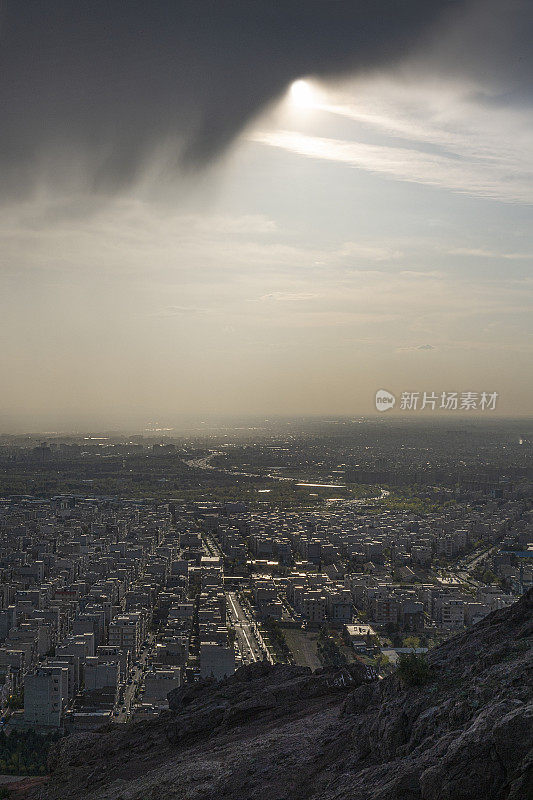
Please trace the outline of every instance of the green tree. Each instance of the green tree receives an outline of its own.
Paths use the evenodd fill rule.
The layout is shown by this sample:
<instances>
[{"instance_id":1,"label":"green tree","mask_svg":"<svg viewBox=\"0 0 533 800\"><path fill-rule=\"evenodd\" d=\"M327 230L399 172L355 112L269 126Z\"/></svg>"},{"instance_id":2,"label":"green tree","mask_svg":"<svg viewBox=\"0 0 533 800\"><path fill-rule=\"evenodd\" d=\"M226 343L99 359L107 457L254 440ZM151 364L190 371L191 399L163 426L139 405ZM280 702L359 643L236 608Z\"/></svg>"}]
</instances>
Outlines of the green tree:
<instances>
[{"instance_id":1,"label":"green tree","mask_svg":"<svg viewBox=\"0 0 533 800\"><path fill-rule=\"evenodd\" d=\"M397 673L402 683L408 686L421 686L431 681L433 674L432 668L423 654L417 654L413 652L408 654L400 654L397 666Z\"/></svg>"}]
</instances>

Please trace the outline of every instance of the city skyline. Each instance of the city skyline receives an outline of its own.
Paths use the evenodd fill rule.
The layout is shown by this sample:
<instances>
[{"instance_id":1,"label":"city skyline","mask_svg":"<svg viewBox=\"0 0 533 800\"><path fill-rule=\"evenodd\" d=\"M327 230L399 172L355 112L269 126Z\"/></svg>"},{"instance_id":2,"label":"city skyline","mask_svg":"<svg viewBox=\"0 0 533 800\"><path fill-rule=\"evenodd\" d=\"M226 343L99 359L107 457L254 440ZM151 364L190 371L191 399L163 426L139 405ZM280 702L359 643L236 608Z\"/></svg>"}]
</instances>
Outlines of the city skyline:
<instances>
[{"instance_id":1,"label":"city skyline","mask_svg":"<svg viewBox=\"0 0 533 800\"><path fill-rule=\"evenodd\" d=\"M532 0L278 0L0 0L0 796L32 800L254 800L263 791L276 800L521 800L531 793L533 740L530 668L533 601L533 276L533 47Z\"/></svg>"}]
</instances>

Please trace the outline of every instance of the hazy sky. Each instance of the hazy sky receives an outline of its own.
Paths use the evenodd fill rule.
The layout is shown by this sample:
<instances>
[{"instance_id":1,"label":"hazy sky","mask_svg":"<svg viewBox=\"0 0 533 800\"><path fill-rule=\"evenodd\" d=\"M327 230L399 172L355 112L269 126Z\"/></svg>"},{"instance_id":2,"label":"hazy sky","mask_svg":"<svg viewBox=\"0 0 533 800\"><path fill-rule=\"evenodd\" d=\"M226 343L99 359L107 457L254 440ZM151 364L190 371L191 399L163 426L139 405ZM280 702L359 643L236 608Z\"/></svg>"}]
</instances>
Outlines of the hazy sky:
<instances>
[{"instance_id":1,"label":"hazy sky","mask_svg":"<svg viewBox=\"0 0 533 800\"><path fill-rule=\"evenodd\" d=\"M0 235L0 429L63 429L86 426L170 424L182 413L373 414L375 390L498 392L499 414L524 415L532 412L533 108L530 88L532 15L529 2L286 2L277 11L271 2L33 3L5 2L1 18Z\"/></svg>"}]
</instances>

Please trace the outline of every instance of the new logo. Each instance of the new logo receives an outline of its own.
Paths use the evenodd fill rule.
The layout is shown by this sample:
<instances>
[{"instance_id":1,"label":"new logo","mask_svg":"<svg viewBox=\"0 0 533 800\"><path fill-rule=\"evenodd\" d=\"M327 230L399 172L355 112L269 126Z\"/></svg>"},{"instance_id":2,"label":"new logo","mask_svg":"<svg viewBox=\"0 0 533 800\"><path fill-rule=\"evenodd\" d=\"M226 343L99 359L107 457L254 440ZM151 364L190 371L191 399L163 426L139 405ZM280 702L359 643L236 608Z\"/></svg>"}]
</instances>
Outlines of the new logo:
<instances>
[{"instance_id":1,"label":"new logo","mask_svg":"<svg viewBox=\"0 0 533 800\"><path fill-rule=\"evenodd\" d=\"M393 408L395 404L396 400L395 396L389 392L383 389L381 389L376 392L375 401L376 409L382 412L387 411Z\"/></svg>"}]
</instances>

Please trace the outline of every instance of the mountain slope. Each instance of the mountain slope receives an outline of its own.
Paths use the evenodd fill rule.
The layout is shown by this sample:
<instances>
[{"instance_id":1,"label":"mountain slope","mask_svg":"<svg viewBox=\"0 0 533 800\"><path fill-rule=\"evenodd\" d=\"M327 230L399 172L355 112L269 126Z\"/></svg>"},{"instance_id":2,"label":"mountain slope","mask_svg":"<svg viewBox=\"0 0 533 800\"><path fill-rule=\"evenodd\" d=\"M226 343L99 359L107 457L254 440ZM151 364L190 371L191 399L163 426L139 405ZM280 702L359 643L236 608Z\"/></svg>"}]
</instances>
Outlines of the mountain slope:
<instances>
[{"instance_id":1,"label":"mountain slope","mask_svg":"<svg viewBox=\"0 0 533 800\"><path fill-rule=\"evenodd\" d=\"M533 590L510 608L491 614L479 624L447 641L428 655L432 670L429 681L421 686L405 687L397 675L378 682L362 668L312 674L304 668L252 665L220 684L186 687L171 694L171 710L154 721L66 739L55 753L51 780L31 796L49 800L210 800L248 800L265 791L270 800L470 800L525 800L533 795L533 693L532 676Z\"/></svg>"}]
</instances>

